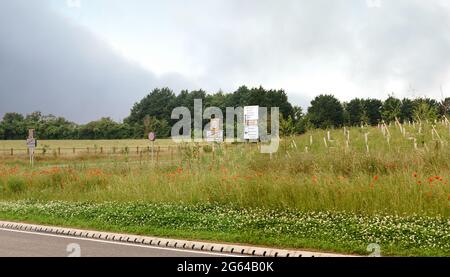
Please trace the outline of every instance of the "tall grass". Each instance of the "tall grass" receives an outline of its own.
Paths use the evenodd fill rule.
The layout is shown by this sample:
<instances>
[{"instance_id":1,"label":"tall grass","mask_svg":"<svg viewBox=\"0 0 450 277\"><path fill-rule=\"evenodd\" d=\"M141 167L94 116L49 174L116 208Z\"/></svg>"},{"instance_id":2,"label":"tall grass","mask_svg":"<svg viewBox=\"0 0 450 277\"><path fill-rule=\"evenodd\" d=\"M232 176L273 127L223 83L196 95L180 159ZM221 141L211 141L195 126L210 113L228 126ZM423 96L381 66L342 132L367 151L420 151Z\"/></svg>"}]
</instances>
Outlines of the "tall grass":
<instances>
[{"instance_id":1,"label":"tall grass","mask_svg":"<svg viewBox=\"0 0 450 277\"><path fill-rule=\"evenodd\" d=\"M294 209L308 211L345 211L368 215L378 213L401 215L437 215L450 216L450 148L448 144L450 136L448 125L439 123L436 127L422 123L419 129L419 124L398 126L394 125L377 128L363 127L324 131L317 130L298 137L286 138L279 151L270 160L268 155L260 154L255 146L237 145L232 147L216 146L213 154L208 148L201 151L195 146L186 146L177 165L162 165L156 166L146 163L130 163L122 162L85 166L82 162L68 167L40 168L31 169L24 165L0 165L0 199L30 199L79 201L83 200L101 202L113 200L120 201L135 201L194 204L205 203L216 203L238 207L282 209ZM5 184L17 182L25 184L20 189L16 190Z\"/></svg>"}]
</instances>

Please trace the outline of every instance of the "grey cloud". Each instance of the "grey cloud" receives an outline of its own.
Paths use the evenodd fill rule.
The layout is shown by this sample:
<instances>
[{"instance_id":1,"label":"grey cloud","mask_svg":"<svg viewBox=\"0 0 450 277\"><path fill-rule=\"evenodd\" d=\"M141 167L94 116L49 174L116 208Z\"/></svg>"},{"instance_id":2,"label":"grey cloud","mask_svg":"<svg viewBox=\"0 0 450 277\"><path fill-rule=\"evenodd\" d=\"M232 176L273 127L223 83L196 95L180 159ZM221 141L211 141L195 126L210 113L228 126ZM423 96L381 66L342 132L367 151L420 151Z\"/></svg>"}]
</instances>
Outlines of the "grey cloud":
<instances>
[{"instance_id":1,"label":"grey cloud","mask_svg":"<svg viewBox=\"0 0 450 277\"><path fill-rule=\"evenodd\" d=\"M167 37L183 46L185 58L204 74L185 77L174 72L159 77L124 59L115 53L94 34L53 13L43 5L33 1L7 1L1 1L0 18L0 112L40 110L64 115L72 119L84 121L108 115L123 119L131 105L155 86L168 86L177 91L183 88L195 89L198 84L208 91L232 91L240 85L261 85L271 88L285 88L292 101L305 107L312 96L318 93L334 93L344 101L352 97L387 97L386 85L392 80L410 84L422 95L440 97L439 86L446 81L450 86L450 32L450 7L445 0L422 1L418 0L381 0L381 8L369 8L364 0L244 0L191 1L187 6L184 1L162 1L149 3L145 1L113 2L120 6L135 7L126 11L130 13L147 10L154 12L148 19L140 18L134 27L146 32L142 22L155 20L162 34L152 33L154 39L160 41ZM357 91L349 92L332 83L340 80L328 80L326 75L328 71L341 73L343 79L356 87ZM411 96L404 90L395 92L397 96ZM318 75L313 81L309 80L311 71ZM163 14L154 19L159 10Z\"/></svg>"},{"instance_id":2,"label":"grey cloud","mask_svg":"<svg viewBox=\"0 0 450 277\"><path fill-rule=\"evenodd\" d=\"M299 79L299 86L287 88L292 98L300 99L319 92L330 92L323 90L326 77L316 84L317 89L313 92L302 91L301 82L307 72L313 70L325 72L330 69L340 72L353 84L362 90L357 95L336 89L335 93L342 99L357 96L381 97L391 91L385 91L386 84L391 80L409 83L421 93L440 98L439 87L443 82L450 82L448 74L450 67L450 37L448 32L450 25L450 10L448 4L444 1L392 0L381 0L381 8L369 8L364 0L326 0L308 1L286 0L282 1L249 0L245 1L224 1L220 7L191 23L190 27L203 37L202 46L196 41L191 42L190 51L204 61L208 76L203 81L221 86L243 80L253 81L264 85L269 79L280 80L286 76ZM408 91L396 91L397 96L407 95ZM278 87L287 87L280 81ZM206 26L203 22L213 22Z\"/></svg>"},{"instance_id":3,"label":"grey cloud","mask_svg":"<svg viewBox=\"0 0 450 277\"><path fill-rule=\"evenodd\" d=\"M56 14L42 1L33 1L15 0L13 1L2 1L0 5L0 116L6 112L14 111L28 113L37 110L64 116L78 122L84 122L106 116L111 116L116 119L122 119L127 116L133 103L157 86L169 86L177 90L193 85L180 75L174 74L160 78L118 55L103 41L89 31Z\"/></svg>"}]
</instances>

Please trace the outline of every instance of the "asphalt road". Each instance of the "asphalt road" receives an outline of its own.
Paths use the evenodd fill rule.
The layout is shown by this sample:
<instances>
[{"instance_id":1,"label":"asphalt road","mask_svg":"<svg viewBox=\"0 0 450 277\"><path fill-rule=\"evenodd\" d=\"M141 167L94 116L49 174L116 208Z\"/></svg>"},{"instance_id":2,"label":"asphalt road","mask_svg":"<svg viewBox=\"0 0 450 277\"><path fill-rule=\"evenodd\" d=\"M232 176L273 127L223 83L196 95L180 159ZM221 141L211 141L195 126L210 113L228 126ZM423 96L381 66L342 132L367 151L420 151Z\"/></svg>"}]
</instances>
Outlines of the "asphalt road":
<instances>
[{"instance_id":1,"label":"asphalt road","mask_svg":"<svg viewBox=\"0 0 450 277\"><path fill-rule=\"evenodd\" d=\"M0 257L66 257L70 256L93 257L212 257L235 256L235 255L220 254L212 252L164 248L154 246L138 245L116 242L98 240L94 239L70 237L50 234L37 233L22 231L3 229L0 228Z\"/></svg>"}]
</instances>

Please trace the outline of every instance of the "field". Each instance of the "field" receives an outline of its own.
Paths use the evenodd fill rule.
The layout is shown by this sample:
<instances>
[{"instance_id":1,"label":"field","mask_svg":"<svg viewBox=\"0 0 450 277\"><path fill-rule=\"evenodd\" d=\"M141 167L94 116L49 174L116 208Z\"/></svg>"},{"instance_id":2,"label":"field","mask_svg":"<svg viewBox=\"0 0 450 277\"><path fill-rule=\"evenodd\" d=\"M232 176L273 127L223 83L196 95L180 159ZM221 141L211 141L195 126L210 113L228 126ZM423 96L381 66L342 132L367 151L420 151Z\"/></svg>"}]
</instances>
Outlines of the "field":
<instances>
[{"instance_id":1,"label":"field","mask_svg":"<svg viewBox=\"0 0 450 277\"><path fill-rule=\"evenodd\" d=\"M144 139L140 140L136 139L127 139L125 140L38 140L39 143L38 148L42 148L46 144L50 149L65 148L70 149L74 147L76 148L85 149L89 146L92 150L101 146L109 148L116 147L120 148L125 147L134 147L138 146L142 147L146 147L150 145L149 141ZM10 140L8 141L0 141L0 149L7 151L11 148L17 149L26 150L26 144L24 140ZM172 139L158 139L155 143L156 146L161 145L165 145L172 144Z\"/></svg>"},{"instance_id":2,"label":"field","mask_svg":"<svg viewBox=\"0 0 450 277\"><path fill-rule=\"evenodd\" d=\"M24 141L1 141L0 148L5 150L0 155L0 218L156 235L257 244L295 248L306 248L349 253L367 254L367 247L371 242L380 244L383 255L450 255L450 125L440 121L434 126L426 123L396 124L389 126L351 128L326 131L316 130L301 136L283 138L278 152L271 157L259 153L257 144L204 145L189 144L175 145L169 140L161 140L156 144L160 151L158 158L150 156L148 140L108 141L41 141L40 146L47 145L46 153L38 151L34 168L29 167L26 152L7 152L11 148L23 148ZM55 150L59 148L67 149L80 148L78 152ZM118 148L115 153L105 149Z\"/></svg>"}]
</instances>

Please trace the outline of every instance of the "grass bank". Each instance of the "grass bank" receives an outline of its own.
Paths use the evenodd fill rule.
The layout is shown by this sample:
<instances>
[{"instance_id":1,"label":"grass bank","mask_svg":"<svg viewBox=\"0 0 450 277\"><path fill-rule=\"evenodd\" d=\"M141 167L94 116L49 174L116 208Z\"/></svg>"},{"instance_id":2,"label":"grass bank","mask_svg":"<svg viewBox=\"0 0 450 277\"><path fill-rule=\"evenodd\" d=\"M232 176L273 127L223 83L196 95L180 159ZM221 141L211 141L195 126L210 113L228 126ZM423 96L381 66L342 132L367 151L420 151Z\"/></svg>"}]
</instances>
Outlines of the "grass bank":
<instances>
[{"instance_id":1,"label":"grass bank","mask_svg":"<svg viewBox=\"0 0 450 277\"><path fill-rule=\"evenodd\" d=\"M385 255L448 255L450 236L449 220L450 216L450 126L443 124L436 126L426 123L379 128L356 128L329 131L317 130L298 137L284 138L277 153L271 156L260 154L255 145L216 145L213 153L211 146L188 144L180 148L174 164L152 164L123 155L106 160L100 156L66 156L70 163L59 156L45 157L45 162L38 159L34 168L28 167L26 159L14 156L0 160L0 199L3 203L0 218L14 220L28 220L44 223L167 236L261 244L276 246L308 248L364 254L368 244L380 240Z\"/></svg>"},{"instance_id":2,"label":"grass bank","mask_svg":"<svg viewBox=\"0 0 450 277\"><path fill-rule=\"evenodd\" d=\"M116 202L93 203L89 202L69 202L53 201L49 202L31 201L16 201L14 202L0 202L0 218L11 220L20 220L29 222L139 234L191 239L254 244L277 247L311 249L336 252L367 255L367 246L371 243L378 243L381 247L381 254L387 256L395 255L408 256L450 256L449 220L442 217L373 215L367 216L343 212L303 212L295 210L281 210L253 208L239 209L233 207L210 204L187 205L179 204L160 204Z\"/></svg>"}]
</instances>

